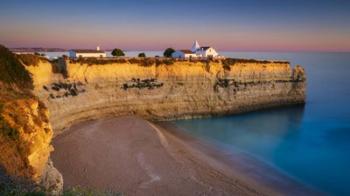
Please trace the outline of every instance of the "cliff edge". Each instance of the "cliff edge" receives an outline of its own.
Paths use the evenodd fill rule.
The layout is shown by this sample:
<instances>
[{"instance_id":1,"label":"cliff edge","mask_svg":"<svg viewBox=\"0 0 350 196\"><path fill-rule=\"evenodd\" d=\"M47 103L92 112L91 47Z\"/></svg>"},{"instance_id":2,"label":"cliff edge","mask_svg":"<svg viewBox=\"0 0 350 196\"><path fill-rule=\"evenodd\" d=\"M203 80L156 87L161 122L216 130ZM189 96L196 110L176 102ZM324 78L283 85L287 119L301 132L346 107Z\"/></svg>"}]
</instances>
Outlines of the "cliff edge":
<instances>
[{"instance_id":1,"label":"cliff edge","mask_svg":"<svg viewBox=\"0 0 350 196\"><path fill-rule=\"evenodd\" d=\"M51 142L53 135L49 120L49 114L45 105L36 97L32 94L31 90L33 86L31 75L26 70L20 60L5 48L0 46L0 68L1 72L0 87L0 166L6 173L9 176L7 180L0 181L0 187L5 186L10 181L14 181L15 184L20 184L23 189L30 191L43 188L50 194L56 195L61 192L63 180L59 172L48 162L50 154L53 149ZM2 179L6 177L1 176Z\"/></svg>"},{"instance_id":2,"label":"cliff edge","mask_svg":"<svg viewBox=\"0 0 350 196\"><path fill-rule=\"evenodd\" d=\"M52 150L51 141L54 136L61 133L64 129L77 122L89 119L96 119L107 116L136 115L153 120L167 120L185 118L191 118L240 113L265 108L305 103L305 93L306 79L304 70L301 66L291 67L288 61L265 61L241 59L230 59L205 61L199 60L195 61L149 58L113 59L80 59L76 60L60 59L52 62L35 56L16 56L1 45L0 50L0 148L0 165L12 179L20 179L42 187L51 194L59 194L63 186L63 180L61 174L54 168L49 156Z\"/></svg>"},{"instance_id":3,"label":"cliff edge","mask_svg":"<svg viewBox=\"0 0 350 196\"><path fill-rule=\"evenodd\" d=\"M68 60L56 64L56 70L64 68L64 74L51 73L48 69L48 64L40 64L34 68L28 68L34 79L35 94L42 100L49 109L51 113L50 121L56 134L75 122L88 119L97 119L104 116L137 115L147 119L156 120L167 120L185 118L194 118L206 116L233 114L271 107L305 103L305 76L304 69L298 65L293 69L287 61L264 61L240 59L227 59L223 61L187 61L165 60L158 62L145 59L130 59L123 62L119 60L80 61Z\"/></svg>"}]
</instances>

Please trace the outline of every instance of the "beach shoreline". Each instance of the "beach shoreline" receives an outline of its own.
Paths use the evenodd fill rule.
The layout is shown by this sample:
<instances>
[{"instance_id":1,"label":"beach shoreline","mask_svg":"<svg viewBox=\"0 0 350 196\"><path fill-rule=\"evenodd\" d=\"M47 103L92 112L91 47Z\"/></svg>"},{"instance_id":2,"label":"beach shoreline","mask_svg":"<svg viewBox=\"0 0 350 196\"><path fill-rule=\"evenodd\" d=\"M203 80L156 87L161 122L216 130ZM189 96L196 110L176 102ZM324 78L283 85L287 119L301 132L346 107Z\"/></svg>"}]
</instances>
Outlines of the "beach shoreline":
<instances>
[{"instance_id":1,"label":"beach shoreline","mask_svg":"<svg viewBox=\"0 0 350 196\"><path fill-rule=\"evenodd\" d=\"M55 150L52 154L52 158L55 165L62 174L64 179L64 185L66 189L76 186L116 191L130 195L199 195L203 194L210 195L309 195L316 193L296 183L289 181L284 181L284 177L273 174L270 179L266 179L266 175L258 172L272 173L271 168L260 170L255 163L240 155L233 159L227 159L224 153L220 152L211 145L180 132L176 126L170 122L150 122L134 116L126 116L124 117L107 118L94 121L88 121L76 124L54 139L53 143Z\"/></svg>"},{"instance_id":2,"label":"beach shoreline","mask_svg":"<svg viewBox=\"0 0 350 196\"><path fill-rule=\"evenodd\" d=\"M206 161L209 158L221 165L212 167L223 170L223 172L227 173L231 176L234 176L253 187L269 192L269 196L271 193L279 195L322 195L325 194L291 176L279 169L239 149L235 149L234 151L225 149L216 143L195 137L187 133L179 127L174 122L166 121L160 122L152 122L162 129L165 133L173 136L173 139L181 141L183 145L187 145L189 150L199 151L200 153L204 154Z\"/></svg>"}]
</instances>

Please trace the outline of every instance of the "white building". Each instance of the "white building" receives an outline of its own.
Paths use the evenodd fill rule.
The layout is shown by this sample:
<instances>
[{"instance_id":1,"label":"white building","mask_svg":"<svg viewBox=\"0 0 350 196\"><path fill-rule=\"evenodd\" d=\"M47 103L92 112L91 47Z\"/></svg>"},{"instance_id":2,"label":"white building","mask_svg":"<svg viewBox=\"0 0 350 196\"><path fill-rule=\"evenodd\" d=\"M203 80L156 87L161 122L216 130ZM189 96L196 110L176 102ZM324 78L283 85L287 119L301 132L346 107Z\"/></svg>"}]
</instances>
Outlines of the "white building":
<instances>
[{"instance_id":1,"label":"white building","mask_svg":"<svg viewBox=\"0 0 350 196\"><path fill-rule=\"evenodd\" d=\"M99 45L96 49L96 50L79 49L70 50L69 53L69 57L72 58L76 58L83 57L81 58L92 57L99 58L106 57L107 55L104 51L100 50L100 49Z\"/></svg>"},{"instance_id":2,"label":"white building","mask_svg":"<svg viewBox=\"0 0 350 196\"><path fill-rule=\"evenodd\" d=\"M197 41L195 41L192 47L192 51L196 53L198 57L210 58L214 58L218 56L218 54L215 49L209 46L201 47Z\"/></svg>"},{"instance_id":3,"label":"white building","mask_svg":"<svg viewBox=\"0 0 350 196\"><path fill-rule=\"evenodd\" d=\"M175 51L172 55L173 58L214 58L219 57L219 55L214 48L210 47L211 46L201 47L197 41L195 41L191 49L192 50L179 50Z\"/></svg>"},{"instance_id":4,"label":"white building","mask_svg":"<svg viewBox=\"0 0 350 196\"><path fill-rule=\"evenodd\" d=\"M172 57L175 58L195 58L197 57L196 53L195 53L190 50L179 50L175 51L173 54L172 52Z\"/></svg>"}]
</instances>

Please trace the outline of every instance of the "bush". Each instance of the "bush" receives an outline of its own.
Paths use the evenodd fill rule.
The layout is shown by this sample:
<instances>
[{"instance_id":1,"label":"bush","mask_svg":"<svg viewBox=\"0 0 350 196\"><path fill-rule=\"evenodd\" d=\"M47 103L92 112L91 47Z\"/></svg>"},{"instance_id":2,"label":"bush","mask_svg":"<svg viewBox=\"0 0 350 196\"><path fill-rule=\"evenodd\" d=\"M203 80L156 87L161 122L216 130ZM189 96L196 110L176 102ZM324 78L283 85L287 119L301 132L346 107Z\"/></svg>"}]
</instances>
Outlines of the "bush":
<instances>
[{"instance_id":1,"label":"bush","mask_svg":"<svg viewBox=\"0 0 350 196\"><path fill-rule=\"evenodd\" d=\"M172 57L172 54L176 51L172 48L168 48L164 51L163 56L165 57L169 57L167 58Z\"/></svg>"},{"instance_id":2,"label":"bush","mask_svg":"<svg viewBox=\"0 0 350 196\"><path fill-rule=\"evenodd\" d=\"M231 66L226 64L223 64L223 69L229 71L231 71Z\"/></svg>"},{"instance_id":3,"label":"bush","mask_svg":"<svg viewBox=\"0 0 350 196\"><path fill-rule=\"evenodd\" d=\"M143 58L145 59L141 59L139 65L143 66L147 66L145 67L150 66L151 66L155 64L156 64L156 60L153 58Z\"/></svg>"},{"instance_id":4,"label":"bush","mask_svg":"<svg viewBox=\"0 0 350 196\"><path fill-rule=\"evenodd\" d=\"M282 64L289 63L288 61L272 61L264 60L248 59L243 59L231 58L227 58L223 60L223 64L229 66L233 65L237 63L255 63L259 64L274 63Z\"/></svg>"},{"instance_id":5,"label":"bush","mask_svg":"<svg viewBox=\"0 0 350 196\"><path fill-rule=\"evenodd\" d=\"M119 59L113 58L108 59L94 58L95 57L89 58L80 58L80 57L77 59L71 59L70 58L69 63L76 63L92 65L102 65L116 63L127 63L127 60L124 58L117 58Z\"/></svg>"},{"instance_id":6,"label":"bush","mask_svg":"<svg viewBox=\"0 0 350 196\"><path fill-rule=\"evenodd\" d=\"M147 57L146 56L146 54L144 53L140 53L139 52L138 57L143 58Z\"/></svg>"},{"instance_id":7,"label":"bush","mask_svg":"<svg viewBox=\"0 0 350 196\"><path fill-rule=\"evenodd\" d=\"M41 60L42 61L48 60L40 56L31 54L19 54L21 55L17 55L17 58L21 61L27 66L37 66Z\"/></svg>"},{"instance_id":8,"label":"bush","mask_svg":"<svg viewBox=\"0 0 350 196\"><path fill-rule=\"evenodd\" d=\"M89 188L81 187L72 187L74 188L69 188L69 189L64 191L62 194L62 196L120 196L123 194L115 192L109 190L103 191Z\"/></svg>"},{"instance_id":9,"label":"bush","mask_svg":"<svg viewBox=\"0 0 350 196\"><path fill-rule=\"evenodd\" d=\"M163 64L167 65L171 65L174 64L174 60L170 58L160 59L157 58L156 61L156 66L158 66Z\"/></svg>"},{"instance_id":10,"label":"bush","mask_svg":"<svg viewBox=\"0 0 350 196\"><path fill-rule=\"evenodd\" d=\"M119 57L121 56L125 56L125 54L121 49L117 48L116 48L111 52L112 56Z\"/></svg>"},{"instance_id":11,"label":"bush","mask_svg":"<svg viewBox=\"0 0 350 196\"><path fill-rule=\"evenodd\" d=\"M123 194L110 190L99 190L95 189L76 186L63 191L62 196L120 196ZM36 191L29 191L25 189L18 185L0 182L0 195L5 196L42 196L49 195L44 192L44 191L40 190Z\"/></svg>"},{"instance_id":12,"label":"bush","mask_svg":"<svg viewBox=\"0 0 350 196\"><path fill-rule=\"evenodd\" d=\"M166 65L170 65L174 64L174 59L170 58L160 58L148 57L146 58L103 58L105 59L97 58L85 58L71 59L70 58L69 63L75 63L93 65L103 65L115 63L123 64L124 63L137 64L141 66L145 66L160 65L164 64ZM57 62L52 61L52 62L57 63ZM54 60L57 61L59 60Z\"/></svg>"},{"instance_id":13,"label":"bush","mask_svg":"<svg viewBox=\"0 0 350 196\"><path fill-rule=\"evenodd\" d=\"M20 87L33 89L33 82L30 74L16 56L4 46L0 45L0 81L10 84L15 84L19 86Z\"/></svg>"},{"instance_id":14,"label":"bush","mask_svg":"<svg viewBox=\"0 0 350 196\"><path fill-rule=\"evenodd\" d=\"M136 58L132 58L128 60L129 63L133 64L137 64L141 61L140 60Z\"/></svg>"}]
</instances>

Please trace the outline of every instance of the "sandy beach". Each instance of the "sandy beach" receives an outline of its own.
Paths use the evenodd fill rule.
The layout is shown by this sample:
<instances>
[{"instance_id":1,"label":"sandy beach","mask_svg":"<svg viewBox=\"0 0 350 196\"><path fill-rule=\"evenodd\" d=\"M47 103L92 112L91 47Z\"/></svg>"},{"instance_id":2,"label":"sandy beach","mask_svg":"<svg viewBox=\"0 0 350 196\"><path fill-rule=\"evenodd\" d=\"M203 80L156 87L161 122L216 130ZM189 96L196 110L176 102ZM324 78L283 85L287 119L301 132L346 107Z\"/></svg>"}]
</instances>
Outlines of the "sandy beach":
<instances>
[{"instance_id":1,"label":"sandy beach","mask_svg":"<svg viewBox=\"0 0 350 196\"><path fill-rule=\"evenodd\" d=\"M248 158L238 154L229 159L224 153L219 152L214 148L189 136L177 132L175 127L168 123L152 123L137 117L130 116L126 117L111 118L85 122L73 126L68 130L54 139L55 150L52 154L53 163L63 175L65 188L77 186L86 187L101 190L110 190L122 193L126 195L297 195L309 195L314 193L302 186L288 180L268 167L262 168ZM266 178L266 173L271 174L271 178Z\"/></svg>"}]
</instances>

